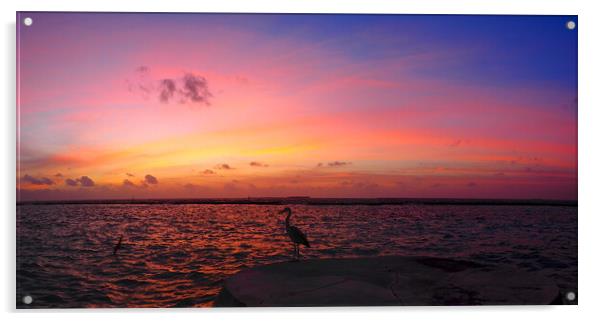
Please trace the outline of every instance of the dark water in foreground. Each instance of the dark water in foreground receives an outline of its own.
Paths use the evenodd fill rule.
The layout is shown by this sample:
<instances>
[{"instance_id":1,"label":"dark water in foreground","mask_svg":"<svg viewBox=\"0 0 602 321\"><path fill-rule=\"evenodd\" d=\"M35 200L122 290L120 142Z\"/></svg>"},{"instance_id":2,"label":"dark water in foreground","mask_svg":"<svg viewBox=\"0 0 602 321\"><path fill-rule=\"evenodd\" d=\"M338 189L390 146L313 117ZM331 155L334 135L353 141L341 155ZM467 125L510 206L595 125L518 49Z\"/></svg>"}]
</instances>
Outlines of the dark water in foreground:
<instances>
[{"instance_id":1,"label":"dark water in foreground","mask_svg":"<svg viewBox=\"0 0 602 321\"><path fill-rule=\"evenodd\" d=\"M268 205L199 205L72 204L68 205L21 205L17 207L17 307L176 307L209 306L220 288L222 279L244 268L291 259L292 247L284 233L283 216L276 213L284 206ZM294 224L306 232L312 247L301 251L306 258L353 257L385 255L423 255L469 259L492 264L510 264L526 270L538 270L554 279L564 291L577 291L577 207L508 205L498 206L474 205L448 205L320 206L292 205ZM120 235L124 235L123 246L115 257L111 253ZM33 303L27 306L20 299L25 295L32 295Z\"/></svg>"}]
</instances>

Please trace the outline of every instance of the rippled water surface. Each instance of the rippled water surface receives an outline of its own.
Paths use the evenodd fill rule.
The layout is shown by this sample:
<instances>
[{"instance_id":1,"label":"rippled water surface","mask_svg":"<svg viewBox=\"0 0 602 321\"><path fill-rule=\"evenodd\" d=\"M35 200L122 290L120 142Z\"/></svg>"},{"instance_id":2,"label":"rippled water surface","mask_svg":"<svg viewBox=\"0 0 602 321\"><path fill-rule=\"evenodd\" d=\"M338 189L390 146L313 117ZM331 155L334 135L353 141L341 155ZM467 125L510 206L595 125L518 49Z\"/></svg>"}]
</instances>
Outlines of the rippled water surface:
<instances>
[{"instance_id":1,"label":"rippled water surface","mask_svg":"<svg viewBox=\"0 0 602 321\"><path fill-rule=\"evenodd\" d=\"M222 279L244 268L291 259L292 247L284 233L284 217L277 212L284 206L264 205L143 205L95 204L91 205L18 205L17 210L17 306L25 307L20 298L30 294L34 302L27 307L177 307L210 306L221 285ZM301 250L305 258L354 257L385 255L424 255L470 259L493 264L511 264L526 270L539 270L555 280L563 291L575 291L577 284L577 207L549 206L418 205L354 206L315 206L293 205L293 223L307 233L312 248ZM113 248L122 234L124 243L116 255L112 255Z\"/></svg>"}]
</instances>

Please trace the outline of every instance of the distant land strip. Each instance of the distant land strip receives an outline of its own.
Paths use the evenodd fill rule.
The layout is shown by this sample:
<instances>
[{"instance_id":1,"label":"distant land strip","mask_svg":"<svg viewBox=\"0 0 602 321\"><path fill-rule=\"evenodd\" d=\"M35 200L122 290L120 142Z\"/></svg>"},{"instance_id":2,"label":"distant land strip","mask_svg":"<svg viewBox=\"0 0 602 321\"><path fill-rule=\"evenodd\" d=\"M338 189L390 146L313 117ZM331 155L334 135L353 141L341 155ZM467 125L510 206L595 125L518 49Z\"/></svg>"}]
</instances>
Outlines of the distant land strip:
<instances>
[{"instance_id":1,"label":"distant land strip","mask_svg":"<svg viewBox=\"0 0 602 321\"><path fill-rule=\"evenodd\" d=\"M577 200L554 200L532 199L463 199L441 198L322 198L300 197L261 197L259 198L205 198L183 199L118 199L84 200L28 201L17 201L17 205L45 205L78 204L144 204L151 205L155 204L159 205L163 204L167 205L194 204L213 204L218 205L222 204L261 205L314 205L318 206L323 205L369 205L373 206L388 205L521 205L544 206L571 206L575 207L579 204Z\"/></svg>"}]
</instances>

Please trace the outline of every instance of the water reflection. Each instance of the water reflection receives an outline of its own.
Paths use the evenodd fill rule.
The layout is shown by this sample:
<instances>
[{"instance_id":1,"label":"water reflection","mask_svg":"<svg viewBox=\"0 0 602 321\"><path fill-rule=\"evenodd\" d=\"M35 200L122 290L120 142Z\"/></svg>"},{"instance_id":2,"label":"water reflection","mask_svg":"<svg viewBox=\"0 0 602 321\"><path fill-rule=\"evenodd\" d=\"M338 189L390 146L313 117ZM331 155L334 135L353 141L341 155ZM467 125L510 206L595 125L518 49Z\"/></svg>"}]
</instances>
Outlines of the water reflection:
<instances>
[{"instance_id":1,"label":"water reflection","mask_svg":"<svg viewBox=\"0 0 602 321\"><path fill-rule=\"evenodd\" d=\"M21 205L17 209L17 303L22 307L21 296L28 294L34 298L33 307L148 307L209 306L219 290L222 279L244 268L291 259L291 244L284 227L284 217L278 214L283 206L261 205L97 205ZM389 255L426 255L469 258L490 263L508 263L530 270L540 270L556 280L563 289L576 290L577 268L577 207L530 206L398 205L376 206L290 206L295 214L295 224L306 233L312 247L303 250L302 255L307 258ZM114 256L113 252L120 234L123 242Z\"/></svg>"}]
</instances>

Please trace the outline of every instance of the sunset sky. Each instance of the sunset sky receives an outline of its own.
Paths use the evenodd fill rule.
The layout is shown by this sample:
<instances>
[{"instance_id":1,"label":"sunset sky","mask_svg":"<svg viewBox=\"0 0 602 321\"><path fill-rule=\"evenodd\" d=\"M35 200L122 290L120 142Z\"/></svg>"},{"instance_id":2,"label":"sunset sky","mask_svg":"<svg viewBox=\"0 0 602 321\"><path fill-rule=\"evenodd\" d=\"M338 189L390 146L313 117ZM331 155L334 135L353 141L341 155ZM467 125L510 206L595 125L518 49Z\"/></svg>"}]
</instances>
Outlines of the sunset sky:
<instances>
[{"instance_id":1,"label":"sunset sky","mask_svg":"<svg viewBox=\"0 0 602 321\"><path fill-rule=\"evenodd\" d=\"M18 25L18 103L19 126L17 186L20 200L292 196L333 197L432 197L577 199L577 31L565 28L566 22L577 17L489 16L143 14L109 14L19 13L18 21L32 16L33 26Z\"/></svg>"}]
</instances>

